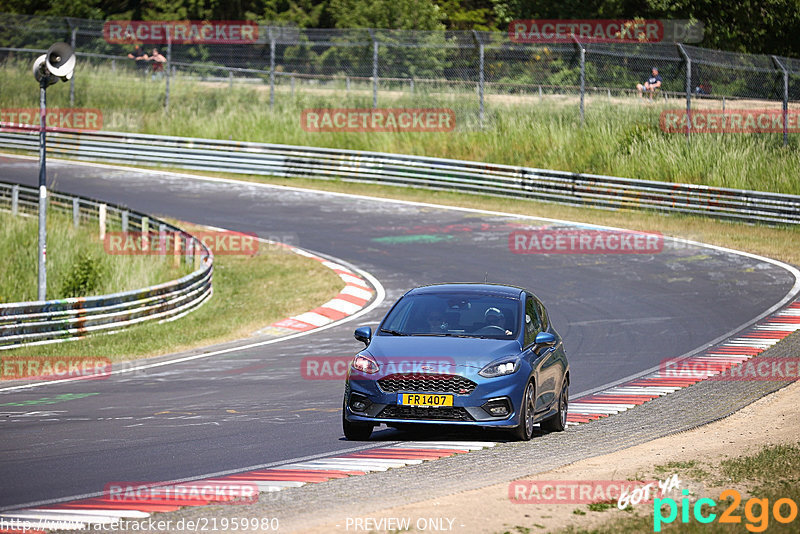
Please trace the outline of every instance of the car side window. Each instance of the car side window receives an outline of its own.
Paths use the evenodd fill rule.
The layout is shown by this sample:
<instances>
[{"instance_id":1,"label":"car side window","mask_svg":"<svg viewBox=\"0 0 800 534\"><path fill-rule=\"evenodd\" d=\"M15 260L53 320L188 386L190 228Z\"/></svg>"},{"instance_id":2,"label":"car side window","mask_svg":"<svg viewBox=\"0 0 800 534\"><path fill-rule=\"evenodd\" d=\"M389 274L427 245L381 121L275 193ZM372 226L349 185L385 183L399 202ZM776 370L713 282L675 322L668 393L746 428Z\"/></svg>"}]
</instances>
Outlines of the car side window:
<instances>
[{"instance_id":1,"label":"car side window","mask_svg":"<svg viewBox=\"0 0 800 534\"><path fill-rule=\"evenodd\" d=\"M546 310L541 302L537 300L536 303L541 323L541 330L546 331L549 326L549 321Z\"/></svg>"},{"instance_id":2,"label":"car side window","mask_svg":"<svg viewBox=\"0 0 800 534\"><path fill-rule=\"evenodd\" d=\"M525 315L525 346L528 346L534 343L536 336L541 330L541 325L535 300L530 296L526 296Z\"/></svg>"}]
</instances>

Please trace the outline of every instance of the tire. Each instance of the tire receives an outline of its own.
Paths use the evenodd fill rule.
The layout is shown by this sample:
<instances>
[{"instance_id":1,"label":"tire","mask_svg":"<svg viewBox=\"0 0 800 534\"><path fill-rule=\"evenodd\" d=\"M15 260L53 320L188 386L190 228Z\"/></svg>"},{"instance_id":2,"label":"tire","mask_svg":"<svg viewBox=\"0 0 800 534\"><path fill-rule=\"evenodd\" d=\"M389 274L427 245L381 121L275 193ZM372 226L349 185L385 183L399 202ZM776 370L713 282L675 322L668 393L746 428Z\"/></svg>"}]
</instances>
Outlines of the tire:
<instances>
[{"instance_id":1,"label":"tire","mask_svg":"<svg viewBox=\"0 0 800 534\"><path fill-rule=\"evenodd\" d=\"M374 427L372 424L354 423L347 420L345 416L345 408L343 405L342 418L342 424L343 432L347 440L352 441L368 441L371 435Z\"/></svg>"},{"instance_id":2,"label":"tire","mask_svg":"<svg viewBox=\"0 0 800 534\"><path fill-rule=\"evenodd\" d=\"M520 406L519 425L512 430L512 436L516 439L522 441L528 441L533 437L533 432L535 409L535 386L532 380L527 384L523 394Z\"/></svg>"},{"instance_id":3,"label":"tire","mask_svg":"<svg viewBox=\"0 0 800 534\"><path fill-rule=\"evenodd\" d=\"M540 426L544 430L551 432L563 432L566 428L566 421L568 412L569 392L569 385L566 377L565 377L561 393L559 396L558 410L557 414L543 421Z\"/></svg>"}]
</instances>

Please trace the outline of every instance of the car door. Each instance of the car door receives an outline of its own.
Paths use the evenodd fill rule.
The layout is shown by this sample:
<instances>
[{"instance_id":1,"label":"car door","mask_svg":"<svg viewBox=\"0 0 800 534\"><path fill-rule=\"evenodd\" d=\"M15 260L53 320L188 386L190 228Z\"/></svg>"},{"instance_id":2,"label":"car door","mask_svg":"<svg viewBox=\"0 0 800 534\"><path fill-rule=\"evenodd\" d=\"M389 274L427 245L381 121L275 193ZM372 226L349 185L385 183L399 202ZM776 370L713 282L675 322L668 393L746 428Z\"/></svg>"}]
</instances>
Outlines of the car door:
<instances>
[{"instance_id":1,"label":"car door","mask_svg":"<svg viewBox=\"0 0 800 534\"><path fill-rule=\"evenodd\" d=\"M536 379L536 413L545 412L551 408L556 399L557 389L560 385L561 369L556 352L557 345L553 347L540 347L536 350L536 334L547 330L546 313L542 304L537 298L529 293L525 294L525 349L531 353L531 361Z\"/></svg>"},{"instance_id":2,"label":"car door","mask_svg":"<svg viewBox=\"0 0 800 534\"><path fill-rule=\"evenodd\" d=\"M549 409L555 400L555 389L558 385L558 374L555 369L554 360L554 351L552 347L543 347L536 350L535 341L536 335L543 330L542 320L539 309L540 304L532 294L525 293L525 308L524 321L525 335L524 340L526 356L530 358L531 364L534 370L534 375L536 382L536 412L540 413Z\"/></svg>"},{"instance_id":3,"label":"car door","mask_svg":"<svg viewBox=\"0 0 800 534\"><path fill-rule=\"evenodd\" d=\"M550 327L548 314L542 302L534 297L535 304L539 315L542 331L550 332L556 336L557 342L554 346L544 349L539 353L545 357L542 366L541 373L546 376L547 383L552 385L552 398L546 399L551 404L557 401L557 396L560 392L562 382L566 369L566 360L561 339L559 335Z\"/></svg>"}]
</instances>

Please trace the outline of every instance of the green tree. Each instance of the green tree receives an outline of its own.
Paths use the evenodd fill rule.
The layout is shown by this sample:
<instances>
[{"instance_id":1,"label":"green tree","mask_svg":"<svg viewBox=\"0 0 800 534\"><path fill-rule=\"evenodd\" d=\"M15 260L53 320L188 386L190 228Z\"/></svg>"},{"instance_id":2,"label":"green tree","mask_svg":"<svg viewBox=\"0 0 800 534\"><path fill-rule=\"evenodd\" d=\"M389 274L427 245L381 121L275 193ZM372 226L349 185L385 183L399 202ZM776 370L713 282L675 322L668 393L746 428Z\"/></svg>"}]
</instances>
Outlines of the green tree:
<instances>
[{"instance_id":1,"label":"green tree","mask_svg":"<svg viewBox=\"0 0 800 534\"><path fill-rule=\"evenodd\" d=\"M334 26L338 28L349 28L354 27L411 30L445 30L443 22L444 14L441 8L433 2L422 0L331 0L329 9Z\"/></svg>"}]
</instances>

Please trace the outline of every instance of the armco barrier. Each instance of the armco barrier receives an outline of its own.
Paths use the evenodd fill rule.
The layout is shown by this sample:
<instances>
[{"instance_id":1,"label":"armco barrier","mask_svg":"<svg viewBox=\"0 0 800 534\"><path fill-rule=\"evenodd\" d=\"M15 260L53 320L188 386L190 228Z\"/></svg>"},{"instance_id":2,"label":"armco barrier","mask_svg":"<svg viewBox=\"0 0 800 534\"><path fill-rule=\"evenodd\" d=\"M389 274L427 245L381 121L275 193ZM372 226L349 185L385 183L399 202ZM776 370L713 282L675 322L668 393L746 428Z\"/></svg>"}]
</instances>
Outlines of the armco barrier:
<instances>
[{"instance_id":1,"label":"armco barrier","mask_svg":"<svg viewBox=\"0 0 800 534\"><path fill-rule=\"evenodd\" d=\"M800 196L763 192L633 179L429 157L334 149L110 132L85 132L81 133L53 133L48 136L48 150L54 155L86 160L149 166L153 165L195 170L292 177L337 178L348 180L452 190L463 192L527 198L568 204L617 209L644 209L702 215L715 218L774 224L800 224ZM32 152L38 150L38 139L34 133L18 133L0 130L0 146Z\"/></svg>"},{"instance_id":2,"label":"armco barrier","mask_svg":"<svg viewBox=\"0 0 800 534\"><path fill-rule=\"evenodd\" d=\"M187 262L197 266L193 272L179 279L150 287L108 295L43 301L0 304L0 350L27 344L38 344L58 342L98 332L108 332L145 321L175 318L195 308L212 296L213 254L201 241L173 225L126 208L81 197L49 191L49 209L71 212L75 226L84 218L98 218L102 234L106 225L117 225L124 231L136 231L148 233L154 242L167 232L180 237L172 258L163 261ZM38 188L0 182L0 209L8 209L13 213L35 213L38 208Z\"/></svg>"}]
</instances>

